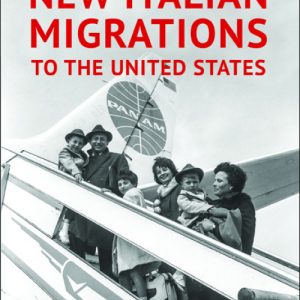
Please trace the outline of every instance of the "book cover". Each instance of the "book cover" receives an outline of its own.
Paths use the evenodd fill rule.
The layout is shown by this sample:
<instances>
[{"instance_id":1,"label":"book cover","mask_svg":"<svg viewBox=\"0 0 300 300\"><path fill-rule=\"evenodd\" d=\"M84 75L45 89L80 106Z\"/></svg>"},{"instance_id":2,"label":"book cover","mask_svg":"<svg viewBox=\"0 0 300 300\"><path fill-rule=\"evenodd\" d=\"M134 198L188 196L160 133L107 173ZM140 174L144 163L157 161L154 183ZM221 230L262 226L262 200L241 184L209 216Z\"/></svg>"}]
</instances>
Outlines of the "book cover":
<instances>
[{"instance_id":1,"label":"book cover","mask_svg":"<svg viewBox=\"0 0 300 300\"><path fill-rule=\"evenodd\" d=\"M40 136L56 125L79 106L83 108L87 100L93 101L101 89L109 88L105 104L110 114L109 122L115 131L110 151L120 153L127 147L129 160L144 184L154 182L151 165L158 154L171 156L179 171L188 163L206 170L211 170L221 162L237 163L288 151L299 147L299 2L295 0L284 1L250 0L96 0L32 0L28 1L2 1L1 24L1 72L2 76L1 93L1 130L2 144L11 139L18 139L19 150L33 137ZM297 195L257 212L256 246L298 265L299 239L299 204ZM157 96L163 108L153 102L149 110L158 109L152 117L140 119L131 108L122 104L124 99L112 90L118 88L118 80L123 75L120 88L127 85L146 99ZM42 156L52 147L54 154L46 158L56 163L57 146L63 147L66 131L58 135L50 132L47 139L37 139L38 156ZM88 121L93 112L86 114L77 112L78 124L72 119L72 126L82 128L87 134L97 123ZM139 133L132 138L130 129L123 129L129 124L121 118L131 119ZM276 233L271 230L279 220L281 229ZM147 160L135 161L135 154L146 156ZM287 211L293 211L286 223L280 215L288 216ZM132 78L137 78L139 83L132 87ZM107 117L99 114L99 125Z\"/></svg>"}]
</instances>

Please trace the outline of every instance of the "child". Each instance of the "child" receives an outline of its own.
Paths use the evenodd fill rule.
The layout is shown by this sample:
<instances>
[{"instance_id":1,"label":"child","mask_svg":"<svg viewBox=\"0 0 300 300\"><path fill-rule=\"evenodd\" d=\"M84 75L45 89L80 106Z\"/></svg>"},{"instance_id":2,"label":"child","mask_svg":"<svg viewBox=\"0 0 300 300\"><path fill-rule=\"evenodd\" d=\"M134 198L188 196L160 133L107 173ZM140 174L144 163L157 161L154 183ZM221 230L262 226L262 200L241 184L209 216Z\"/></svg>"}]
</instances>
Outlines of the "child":
<instances>
[{"instance_id":1,"label":"child","mask_svg":"<svg viewBox=\"0 0 300 300\"><path fill-rule=\"evenodd\" d=\"M117 272L120 284L131 292L132 288L131 281L133 281L139 298L146 300L147 298L147 292L146 281L144 277L146 274L151 272L159 267L160 263L157 259L128 242L116 236L113 244L117 246L113 250L114 264L117 264ZM136 174L130 171L122 171L118 178L118 186L119 190L123 196L123 199L140 206L146 208L146 204L142 192L136 188L138 179Z\"/></svg>"},{"instance_id":2,"label":"child","mask_svg":"<svg viewBox=\"0 0 300 300\"><path fill-rule=\"evenodd\" d=\"M191 164L187 164L182 171L178 173L175 177L176 181L181 184L181 191L177 199L178 206L182 212L178 219L180 223L187 227L192 227L193 223L199 218L199 215L206 213L212 206L207 203L206 199L206 195L202 189L200 188L200 184L204 174L202 169L193 167Z\"/></svg>"},{"instance_id":3,"label":"child","mask_svg":"<svg viewBox=\"0 0 300 300\"><path fill-rule=\"evenodd\" d=\"M207 203L206 199L206 195L204 191L200 188L200 184L204 174L202 169L193 167L191 164L187 164L182 171L178 173L175 177L176 181L181 184L181 191L177 199L178 206L182 212L180 216L178 217L178 221L185 226L190 228L195 229L193 226L199 221L203 220L205 215L212 206ZM186 279L184 274L178 270L173 276L178 285L185 289L187 292L189 299L194 299L194 297L199 297L199 293L202 293L204 289L203 285L196 281L188 277Z\"/></svg>"},{"instance_id":4,"label":"child","mask_svg":"<svg viewBox=\"0 0 300 300\"><path fill-rule=\"evenodd\" d=\"M88 161L87 155L82 151L83 146L85 146L87 142L84 132L80 129L74 129L72 132L68 133L65 137L67 144L59 153L59 162L58 166L60 170L69 174L75 177L76 181L79 182L82 180L82 170L85 165L87 165ZM69 224L71 219L74 218L74 213L67 209L64 219L62 228L59 234L60 240L65 244L70 244L68 231L69 231ZM73 248L71 244L71 249L77 252ZM77 253L81 256L84 254Z\"/></svg>"},{"instance_id":5,"label":"child","mask_svg":"<svg viewBox=\"0 0 300 300\"><path fill-rule=\"evenodd\" d=\"M87 156L81 149L86 145L87 141L85 135L81 129L75 129L64 137L67 143L67 146L62 149L59 154L59 164L58 166L60 170L69 174L75 177L75 178L79 183L82 179L82 169L87 163Z\"/></svg>"}]
</instances>

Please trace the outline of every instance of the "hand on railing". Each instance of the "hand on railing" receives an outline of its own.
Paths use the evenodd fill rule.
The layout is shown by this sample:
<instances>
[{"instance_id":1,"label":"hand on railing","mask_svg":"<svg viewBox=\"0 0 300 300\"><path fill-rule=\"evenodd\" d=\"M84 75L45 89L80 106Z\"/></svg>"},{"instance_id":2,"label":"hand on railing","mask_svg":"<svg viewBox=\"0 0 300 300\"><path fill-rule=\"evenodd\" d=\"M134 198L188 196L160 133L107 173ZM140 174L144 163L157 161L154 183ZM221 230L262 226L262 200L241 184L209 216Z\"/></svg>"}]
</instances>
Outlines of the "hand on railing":
<instances>
[{"instance_id":1,"label":"hand on railing","mask_svg":"<svg viewBox=\"0 0 300 300\"><path fill-rule=\"evenodd\" d=\"M105 193L106 192L112 193L113 192L109 189L105 188L101 188L101 192Z\"/></svg>"}]
</instances>

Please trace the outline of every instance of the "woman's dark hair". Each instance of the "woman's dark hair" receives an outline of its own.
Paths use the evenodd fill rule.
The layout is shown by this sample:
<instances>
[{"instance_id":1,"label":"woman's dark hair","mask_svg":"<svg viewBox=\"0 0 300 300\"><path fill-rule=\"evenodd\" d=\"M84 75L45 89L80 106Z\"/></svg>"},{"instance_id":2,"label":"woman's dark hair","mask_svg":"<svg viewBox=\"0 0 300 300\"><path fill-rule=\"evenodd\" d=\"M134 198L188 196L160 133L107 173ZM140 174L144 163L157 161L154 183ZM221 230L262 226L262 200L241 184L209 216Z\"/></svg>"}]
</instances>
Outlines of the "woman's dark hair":
<instances>
[{"instance_id":1,"label":"woman's dark hair","mask_svg":"<svg viewBox=\"0 0 300 300\"><path fill-rule=\"evenodd\" d=\"M155 162L153 166L152 165L152 170L154 175L154 179L156 183L160 184L160 182L157 176L156 172L156 168L159 167L166 167L170 169L170 170L174 177L178 172L176 167L172 160L164 157L157 157L156 159L155 157Z\"/></svg>"},{"instance_id":2,"label":"woman's dark hair","mask_svg":"<svg viewBox=\"0 0 300 300\"><path fill-rule=\"evenodd\" d=\"M121 171L117 179L117 181L121 180L122 179L126 180L125 179L130 181L132 185L137 186L138 182L138 178L136 174L131 171L127 170L129 171Z\"/></svg>"},{"instance_id":3,"label":"woman's dark hair","mask_svg":"<svg viewBox=\"0 0 300 300\"><path fill-rule=\"evenodd\" d=\"M228 178L228 182L231 184L233 191L240 192L242 191L245 185L247 179L247 175L246 174L239 166L232 164L228 162L223 162L225 163L220 163L214 170L214 174L216 174L219 172L224 172L227 174Z\"/></svg>"}]
</instances>

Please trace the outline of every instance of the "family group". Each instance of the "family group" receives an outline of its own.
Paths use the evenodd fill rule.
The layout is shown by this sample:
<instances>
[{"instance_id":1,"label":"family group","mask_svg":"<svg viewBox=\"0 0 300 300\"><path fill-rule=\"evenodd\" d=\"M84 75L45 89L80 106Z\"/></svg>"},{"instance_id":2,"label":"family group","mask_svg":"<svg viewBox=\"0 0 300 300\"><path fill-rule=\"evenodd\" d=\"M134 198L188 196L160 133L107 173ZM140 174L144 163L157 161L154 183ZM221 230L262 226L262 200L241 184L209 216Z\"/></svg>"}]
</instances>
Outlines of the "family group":
<instances>
[{"instance_id":1,"label":"family group","mask_svg":"<svg viewBox=\"0 0 300 300\"><path fill-rule=\"evenodd\" d=\"M220 163L214 170L215 178L212 183L215 199L210 199L200 185L204 175L203 169L188 164L179 172L172 160L164 157L158 157L154 159L152 168L154 179L158 185L156 199L153 203L155 212L168 219L183 225L224 243L245 253L251 255L255 231L255 210L250 197L243 191L247 178L246 174L239 166L226 162ZM75 212L68 209L65 213L62 227L59 233L60 240L69 246L71 250L84 259L86 254L96 248L98 253L100 270L123 286L131 292L134 285L138 298L144 300L148 299L145 275L155 270L172 273L182 286L182 290L186 297L181 299L205 299L201 293L205 289L198 283L144 251L92 222ZM59 153L58 165L60 170L73 176L79 182L83 180L100 188L104 192L111 192L136 205L146 208L146 203L142 192L138 188L138 176L130 170L128 163L124 154L109 152L108 145L113 139L112 133L104 129L102 125L96 125L92 131L86 134L80 129L75 129L65 136L66 145ZM89 142L90 148L86 153L81 149Z\"/></svg>"}]
</instances>

